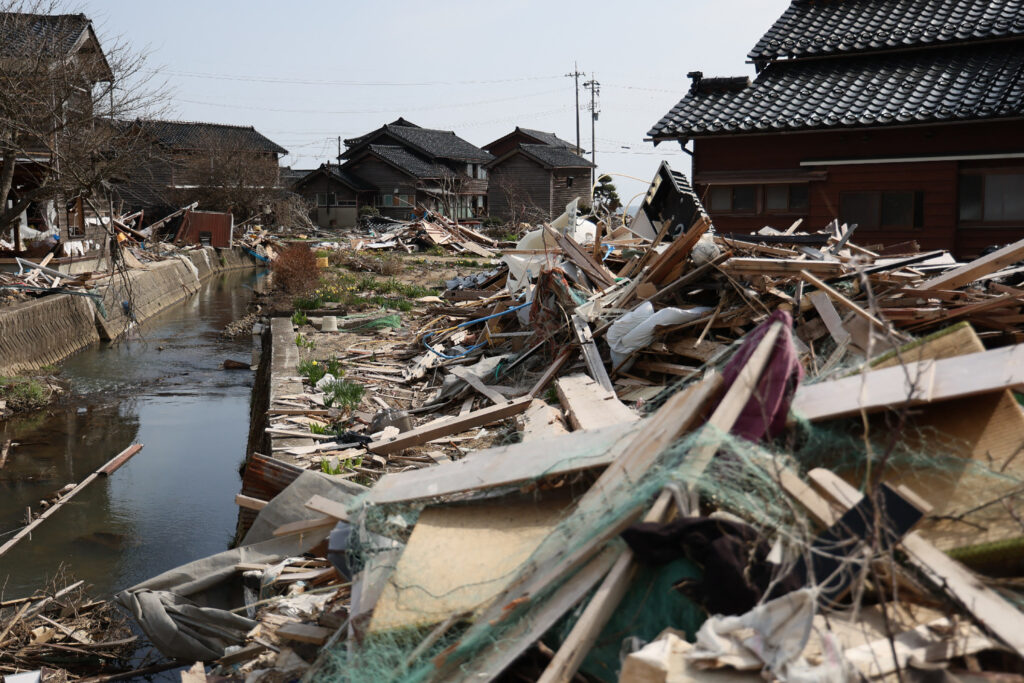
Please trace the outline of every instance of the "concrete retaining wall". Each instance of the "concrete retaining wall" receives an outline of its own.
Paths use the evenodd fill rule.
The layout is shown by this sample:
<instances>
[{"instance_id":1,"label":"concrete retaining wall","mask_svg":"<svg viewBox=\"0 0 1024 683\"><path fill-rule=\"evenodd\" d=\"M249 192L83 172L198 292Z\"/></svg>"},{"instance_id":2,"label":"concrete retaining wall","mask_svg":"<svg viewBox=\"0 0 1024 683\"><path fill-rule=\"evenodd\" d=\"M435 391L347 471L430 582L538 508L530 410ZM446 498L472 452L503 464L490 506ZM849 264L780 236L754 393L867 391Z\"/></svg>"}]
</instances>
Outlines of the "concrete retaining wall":
<instances>
[{"instance_id":1,"label":"concrete retaining wall","mask_svg":"<svg viewBox=\"0 0 1024 683\"><path fill-rule=\"evenodd\" d=\"M118 275L104 293L103 304L107 315L105 319L96 313L96 306L90 298L66 294L58 294L0 309L0 375L8 375L59 362L73 353L98 340L116 338L128 330L132 319L121 302L133 301L130 311L136 321L141 322L198 291L202 281L212 274L231 269L258 266L255 260L242 250L202 248L165 261L149 264L143 269L129 271L123 279Z\"/></svg>"}]
</instances>

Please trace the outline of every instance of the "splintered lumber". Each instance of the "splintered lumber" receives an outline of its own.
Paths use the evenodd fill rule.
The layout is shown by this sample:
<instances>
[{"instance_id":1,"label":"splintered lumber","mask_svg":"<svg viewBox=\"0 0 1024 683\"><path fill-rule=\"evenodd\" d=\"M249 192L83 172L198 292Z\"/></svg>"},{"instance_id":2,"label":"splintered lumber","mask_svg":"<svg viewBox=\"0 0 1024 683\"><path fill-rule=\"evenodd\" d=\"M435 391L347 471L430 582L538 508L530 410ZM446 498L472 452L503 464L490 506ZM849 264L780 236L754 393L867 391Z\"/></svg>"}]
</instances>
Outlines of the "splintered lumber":
<instances>
[{"instance_id":1,"label":"splintered lumber","mask_svg":"<svg viewBox=\"0 0 1024 683\"><path fill-rule=\"evenodd\" d=\"M263 500L242 494L236 494L235 501L238 506L243 508L257 511L262 509L268 505L268 501Z\"/></svg>"},{"instance_id":2,"label":"splintered lumber","mask_svg":"<svg viewBox=\"0 0 1024 683\"><path fill-rule=\"evenodd\" d=\"M1005 266L1010 265L1024 259L1024 240L1019 240L992 253L974 260L931 279L925 281L914 289L918 291L925 291L935 289L951 290L956 289L981 277L999 270Z\"/></svg>"},{"instance_id":3,"label":"splintered lumber","mask_svg":"<svg viewBox=\"0 0 1024 683\"><path fill-rule=\"evenodd\" d=\"M676 355L706 363L722 350L729 345L718 342L696 339L698 338L690 338L677 341L668 345L668 349Z\"/></svg>"},{"instance_id":4,"label":"splintered lumber","mask_svg":"<svg viewBox=\"0 0 1024 683\"><path fill-rule=\"evenodd\" d=\"M839 261L815 261L788 259L758 258L738 258L734 257L722 265L721 269L726 273L738 275L767 275L780 276L797 274L802 271L806 271L825 277L834 277L846 273L846 267Z\"/></svg>"},{"instance_id":5,"label":"splintered lumber","mask_svg":"<svg viewBox=\"0 0 1024 683\"><path fill-rule=\"evenodd\" d=\"M448 368L450 373L466 382L470 386L496 405L502 405L508 402L508 399L493 388L486 385L480 378L475 375L467 368L460 366L452 366Z\"/></svg>"},{"instance_id":6,"label":"splintered lumber","mask_svg":"<svg viewBox=\"0 0 1024 683\"><path fill-rule=\"evenodd\" d=\"M559 378L556 382L556 390L567 415L570 424L577 430L591 430L614 424L634 421L640 419L635 413L617 399L614 392L604 388L588 375L576 374Z\"/></svg>"},{"instance_id":7,"label":"splintered lumber","mask_svg":"<svg viewBox=\"0 0 1024 683\"><path fill-rule=\"evenodd\" d=\"M666 285L680 276L687 266L687 258L700 239L711 226L711 222L706 216L702 216L685 232L674 240L665 251L656 257L643 281L652 283L659 286Z\"/></svg>"},{"instance_id":8,"label":"splintered lumber","mask_svg":"<svg viewBox=\"0 0 1024 683\"><path fill-rule=\"evenodd\" d=\"M349 521L349 516L345 505L339 502L331 500L321 495L314 495L310 500L305 503L305 507L338 520Z\"/></svg>"},{"instance_id":9,"label":"splintered lumber","mask_svg":"<svg viewBox=\"0 0 1024 683\"><path fill-rule=\"evenodd\" d=\"M1024 656L1024 632L1021 628L1021 612L984 584L981 579L972 573L965 567L936 548L917 532L911 532L900 542L907 553L908 561L931 582L961 605L987 630L1013 649L1019 656ZM820 468L815 470L817 481L829 481L827 491L833 496L836 503L850 508L859 502L863 495L832 472Z\"/></svg>"},{"instance_id":10,"label":"splintered lumber","mask_svg":"<svg viewBox=\"0 0 1024 683\"><path fill-rule=\"evenodd\" d=\"M607 465L615 457L608 445L625 437L634 435L643 422L629 422L610 426L597 430L570 433L560 437L548 438L542 443L519 443L477 451L460 460L442 463L425 469L387 474L370 489L367 501L372 504L398 503L533 481L546 476L553 476Z\"/></svg>"},{"instance_id":11,"label":"splintered lumber","mask_svg":"<svg viewBox=\"0 0 1024 683\"><path fill-rule=\"evenodd\" d=\"M523 415L522 442L538 441L564 435L568 433L561 410L539 399L534 399L529 407Z\"/></svg>"},{"instance_id":12,"label":"splintered lumber","mask_svg":"<svg viewBox=\"0 0 1024 683\"><path fill-rule=\"evenodd\" d=\"M58 510L69 500L100 476L109 476L143 448L143 444L133 444L113 458L96 471L89 475L33 521L23 528L0 547L0 558L22 539L30 535L33 530Z\"/></svg>"},{"instance_id":13,"label":"splintered lumber","mask_svg":"<svg viewBox=\"0 0 1024 683\"><path fill-rule=\"evenodd\" d=\"M812 421L827 419L880 410L891 407L909 406L988 393L1024 385L1024 345L1015 345L998 349L940 360L925 360L900 366L868 371L854 376L799 387L793 401L792 410Z\"/></svg>"},{"instance_id":14,"label":"splintered lumber","mask_svg":"<svg viewBox=\"0 0 1024 683\"><path fill-rule=\"evenodd\" d=\"M575 347L567 347L560 353L534 385L527 396L537 397L544 389L547 385L561 369L575 351Z\"/></svg>"},{"instance_id":15,"label":"splintered lumber","mask_svg":"<svg viewBox=\"0 0 1024 683\"><path fill-rule=\"evenodd\" d=\"M825 291L816 291L808 295L808 300L810 300L833 339L837 344L841 344L850 340L851 336L849 332L843 325L841 317Z\"/></svg>"},{"instance_id":16,"label":"splintered lumber","mask_svg":"<svg viewBox=\"0 0 1024 683\"><path fill-rule=\"evenodd\" d=\"M837 301L863 319L882 330L888 330L887 325L876 317L813 275L804 268L800 273L803 279L817 287L831 298Z\"/></svg>"},{"instance_id":17,"label":"splintered lumber","mask_svg":"<svg viewBox=\"0 0 1024 683\"><path fill-rule=\"evenodd\" d=\"M615 284L615 278L604 266L595 260L574 240L569 236L556 231L551 228L546 228L550 233L554 234L556 241L566 257L582 270L600 290Z\"/></svg>"},{"instance_id":18,"label":"splintered lumber","mask_svg":"<svg viewBox=\"0 0 1024 683\"><path fill-rule=\"evenodd\" d=\"M416 428L393 437L373 442L367 446L371 452L382 454L392 453L442 437L460 433L469 429L519 414L527 409L533 398L526 396L501 404L470 412L439 423L434 423Z\"/></svg>"},{"instance_id":19,"label":"splintered lumber","mask_svg":"<svg viewBox=\"0 0 1024 683\"><path fill-rule=\"evenodd\" d=\"M287 623L277 628L275 634L278 638L318 645L323 645L334 632L333 630L323 627L315 625L302 623Z\"/></svg>"},{"instance_id":20,"label":"splintered lumber","mask_svg":"<svg viewBox=\"0 0 1024 683\"><path fill-rule=\"evenodd\" d=\"M604 365L589 325L581 316L574 314L571 321L574 332L583 352L584 359L591 376L607 391L613 391L613 386Z\"/></svg>"},{"instance_id":21,"label":"splintered lumber","mask_svg":"<svg viewBox=\"0 0 1024 683\"><path fill-rule=\"evenodd\" d=\"M570 518L598 520L616 494L624 495L654 464L665 449L697 423L704 408L721 387L721 377L713 373L700 382L670 397L654 415L642 421L643 427L636 435L619 439L606 449L612 456L611 464L580 499ZM639 515L646 503L642 501L634 510L624 511L621 516L592 529L592 537L571 543L549 538L513 576L507 589L497 596L462 637L461 642L470 641L493 628L500 628L509 621L525 624L532 620L523 614L550 608L553 600L538 601L535 596L543 594L546 587L557 584L592 558L605 543L619 533ZM456 644L434 660L440 680L460 670L480 671L482 662L465 662L466 653ZM534 639L503 633L502 643L503 667L524 651ZM493 677L501 671L488 665L486 669ZM556 620L569 608L565 607L552 617ZM485 658L493 656L489 651L498 648L488 648ZM611 567L609 563L595 582Z\"/></svg>"}]
</instances>

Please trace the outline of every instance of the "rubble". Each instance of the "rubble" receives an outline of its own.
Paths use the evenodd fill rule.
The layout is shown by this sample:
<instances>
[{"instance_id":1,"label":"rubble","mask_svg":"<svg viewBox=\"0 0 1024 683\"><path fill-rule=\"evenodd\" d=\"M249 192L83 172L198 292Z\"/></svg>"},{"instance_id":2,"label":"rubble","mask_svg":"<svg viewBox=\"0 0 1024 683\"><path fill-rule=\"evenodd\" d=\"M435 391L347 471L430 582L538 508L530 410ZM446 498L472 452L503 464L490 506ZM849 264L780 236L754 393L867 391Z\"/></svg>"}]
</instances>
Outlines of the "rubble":
<instances>
[{"instance_id":1,"label":"rubble","mask_svg":"<svg viewBox=\"0 0 1024 683\"><path fill-rule=\"evenodd\" d=\"M835 681L890 678L944 668L946 676L1019 676L1024 670L1020 584L1024 419L1018 392L1024 384L1023 291L1016 286L1024 241L961 265L945 252L888 251L854 242L856 226L832 224L811 232L796 224L740 235L718 234L695 197L651 190L637 229L598 220L585 227L573 208L551 225L537 226L511 248L428 212L412 223L373 223L374 234L317 245L332 255L436 246L495 259L498 268L452 281L438 296L417 296L406 310L364 304L381 280L348 280L341 294L320 291L294 319L273 318L268 333L275 357L261 451L249 460L239 498L243 535L237 548L150 580L119 595L156 642L167 627L197 632L164 653L203 663L182 676L261 680L494 680L509 672L523 680L679 681L718 677ZM223 588L234 597L226 603L208 599Z\"/></svg>"}]
</instances>

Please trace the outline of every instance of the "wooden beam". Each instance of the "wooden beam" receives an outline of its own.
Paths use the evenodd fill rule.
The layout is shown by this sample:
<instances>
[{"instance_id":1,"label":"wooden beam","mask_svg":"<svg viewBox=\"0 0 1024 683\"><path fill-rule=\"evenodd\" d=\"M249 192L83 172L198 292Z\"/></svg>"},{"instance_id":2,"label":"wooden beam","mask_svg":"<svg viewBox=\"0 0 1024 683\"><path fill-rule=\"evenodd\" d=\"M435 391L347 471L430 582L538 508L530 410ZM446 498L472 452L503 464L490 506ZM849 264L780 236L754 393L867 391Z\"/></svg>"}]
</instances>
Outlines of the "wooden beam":
<instances>
[{"instance_id":1,"label":"wooden beam","mask_svg":"<svg viewBox=\"0 0 1024 683\"><path fill-rule=\"evenodd\" d=\"M275 635L281 639L314 644L315 645L324 645L334 632L330 629L315 625L302 623L287 623L277 628Z\"/></svg>"},{"instance_id":2,"label":"wooden beam","mask_svg":"<svg viewBox=\"0 0 1024 683\"><path fill-rule=\"evenodd\" d=\"M314 511L341 521L349 521L349 517L346 506L342 503L332 500L320 495L314 495L310 500L305 503L305 507Z\"/></svg>"},{"instance_id":3,"label":"wooden beam","mask_svg":"<svg viewBox=\"0 0 1024 683\"><path fill-rule=\"evenodd\" d=\"M1024 344L939 360L927 360L871 371L840 379L798 387L791 410L813 421L827 419L909 405L916 405L956 398L983 394L1024 385Z\"/></svg>"},{"instance_id":4,"label":"wooden beam","mask_svg":"<svg viewBox=\"0 0 1024 683\"><path fill-rule=\"evenodd\" d=\"M918 291L925 291L933 289L956 289L981 277L997 271L1005 266L1010 265L1024 259L1024 238L992 253L972 261L926 281L914 288Z\"/></svg>"},{"instance_id":5,"label":"wooden beam","mask_svg":"<svg viewBox=\"0 0 1024 683\"><path fill-rule=\"evenodd\" d=\"M591 430L614 424L636 421L640 417L618 400L614 392L602 387L593 379L582 373L559 378L556 382L556 390L567 416L569 422L576 430Z\"/></svg>"},{"instance_id":6,"label":"wooden beam","mask_svg":"<svg viewBox=\"0 0 1024 683\"><path fill-rule=\"evenodd\" d=\"M494 404L499 406L506 403L510 400L494 389L488 386L478 377L471 372L468 368L461 366L451 366L446 369L453 375L464 381L471 387L484 396Z\"/></svg>"},{"instance_id":7,"label":"wooden beam","mask_svg":"<svg viewBox=\"0 0 1024 683\"><path fill-rule=\"evenodd\" d=\"M295 521L283 525L275 529L272 534L274 537L305 533L305 532L323 529L327 527L332 527L339 521L333 517L322 517L312 519Z\"/></svg>"},{"instance_id":8,"label":"wooden beam","mask_svg":"<svg viewBox=\"0 0 1024 683\"><path fill-rule=\"evenodd\" d=\"M442 437L455 434L521 413L526 410L532 399L529 395L505 403L470 412L462 416L458 416L438 424L420 427L390 438L373 442L368 445L369 451L381 454L392 453Z\"/></svg>"},{"instance_id":9,"label":"wooden beam","mask_svg":"<svg viewBox=\"0 0 1024 683\"><path fill-rule=\"evenodd\" d=\"M270 502L249 496L240 493L235 495L235 501L238 506L245 509L255 510L257 511L263 509Z\"/></svg>"},{"instance_id":10,"label":"wooden beam","mask_svg":"<svg viewBox=\"0 0 1024 683\"><path fill-rule=\"evenodd\" d=\"M580 343L586 365L591 376L603 388L608 391L614 392L613 386L601 357L589 325L581 316L574 314L571 320L572 327L577 338Z\"/></svg>"},{"instance_id":11,"label":"wooden beam","mask_svg":"<svg viewBox=\"0 0 1024 683\"><path fill-rule=\"evenodd\" d=\"M569 433L565 425L564 417L561 410L554 406L549 405L540 399L535 399L523 416L523 425L521 442L541 441L555 437L562 436Z\"/></svg>"}]
</instances>

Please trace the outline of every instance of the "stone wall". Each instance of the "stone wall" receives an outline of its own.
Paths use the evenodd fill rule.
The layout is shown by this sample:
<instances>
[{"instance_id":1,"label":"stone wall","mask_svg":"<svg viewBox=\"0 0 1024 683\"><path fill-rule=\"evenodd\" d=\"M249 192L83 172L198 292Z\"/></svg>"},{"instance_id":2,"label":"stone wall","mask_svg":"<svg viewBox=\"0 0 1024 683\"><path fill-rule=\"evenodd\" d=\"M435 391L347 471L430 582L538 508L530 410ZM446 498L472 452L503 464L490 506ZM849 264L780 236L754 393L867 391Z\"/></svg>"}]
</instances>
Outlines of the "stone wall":
<instances>
[{"instance_id":1,"label":"stone wall","mask_svg":"<svg viewBox=\"0 0 1024 683\"><path fill-rule=\"evenodd\" d=\"M104 293L103 302L106 318L99 314L92 298L68 294L57 294L0 309L0 376L31 370L49 364L56 364L73 353L100 339L115 339L129 329L132 321L141 322L198 291L202 281L212 274L226 270L260 265L242 249L219 250L208 247L189 251L173 258L130 271L124 277L116 276Z\"/></svg>"}]
</instances>

